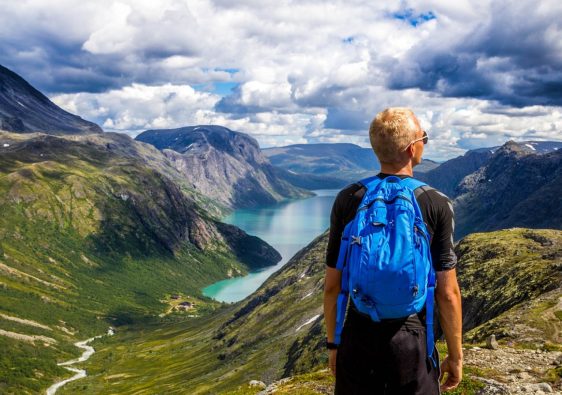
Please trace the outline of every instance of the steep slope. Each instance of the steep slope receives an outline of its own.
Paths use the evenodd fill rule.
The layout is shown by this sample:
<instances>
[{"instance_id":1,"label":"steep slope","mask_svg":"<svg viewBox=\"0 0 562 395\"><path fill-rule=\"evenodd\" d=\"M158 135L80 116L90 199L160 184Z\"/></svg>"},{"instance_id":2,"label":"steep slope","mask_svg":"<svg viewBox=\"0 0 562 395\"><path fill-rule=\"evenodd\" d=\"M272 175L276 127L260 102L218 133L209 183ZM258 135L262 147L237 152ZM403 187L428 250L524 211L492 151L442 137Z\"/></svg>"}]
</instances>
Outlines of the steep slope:
<instances>
[{"instance_id":1,"label":"steep slope","mask_svg":"<svg viewBox=\"0 0 562 395\"><path fill-rule=\"evenodd\" d=\"M481 168L491 157L495 149L485 149L471 150L467 152L462 156L454 158L443 163L437 167L421 174L415 174L419 179L438 189L451 198L456 197L458 193L457 189L459 184L465 177Z\"/></svg>"},{"instance_id":2,"label":"steep slope","mask_svg":"<svg viewBox=\"0 0 562 395\"><path fill-rule=\"evenodd\" d=\"M0 65L0 130L12 131L20 133L41 132L52 134L97 133L103 132L99 126L61 109L40 92L33 87L21 77L12 71Z\"/></svg>"},{"instance_id":3,"label":"steep slope","mask_svg":"<svg viewBox=\"0 0 562 395\"><path fill-rule=\"evenodd\" d=\"M112 134L92 134L63 137L43 134L13 134L0 132L0 330L0 392L35 393L51 384L55 378L70 374L55 363L76 356L78 351L71 343L105 332L108 326L145 321L167 311L175 303L170 294L196 301L198 315L217 306L201 296L200 288L220 279L279 262L280 255L264 242L230 225L223 224L206 215L192 198L167 176L154 168L166 166L166 160L158 150L124 136ZM168 174L176 171L168 164Z\"/></svg>"},{"instance_id":4,"label":"steep slope","mask_svg":"<svg viewBox=\"0 0 562 395\"><path fill-rule=\"evenodd\" d=\"M562 201L560 197L562 190L562 150L557 150L542 154L535 154L521 148L520 144L509 142L496 151L486 164L477 171L464 178L458 189L460 194L454 201L456 213L456 236L460 237L475 231L495 230L515 226L538 228L562 229Z\"/></svg>"},{"instance_id":5,"label":"steep slope","mask_svg":"<svg viewBox=\"0 0 562 395\"><path fill-rule=\"evenodd\" d=\"M249 207L275 203L284 199L310 196L310 193L296 187L277 176L268 160L261 154L257 141L244 133L235 132L221 126L195 126L166 130L151 130L141 133L136 140L151 144L162 151L197 191L229 208Z\"/></svg>"},{"instance_id":6,"label":"steep slope","mask_svg":"<svg viewBox=\"0 0 562 395\"><path fill-rule=\"evenodd\" d=\"M199 321L191 321L187 326L175 324L164 327L132 327L126 332L101 343L89 367L95 375L86 379L80 384L95 392L148 394L156 392L180 393L187 384L193 393L221 393L255 379L270 383L278 378L311 371L325 366L327 356L323 346L322 294L324 270L324 257L327 239L325 233L301 251L255 293L241 302L220 312L214 317ZM491 332L481 328L517 308L522 308L530 301L540 302L542 298L560 298L562 243L562 231L516 229L469 236L460 243L457 250L463 295L465 330L473 330L485 336ZM559 319L562 310L554 305L549 305L549 312L540 320L535 319L543 310L535 310L531 319L524 315L517 316L518 323L532 329L537 339L541 337L553 344L559 344L562 323ZM127 353L138 355L141 359L131 360L124 354L113 351L121 344L127 344ZM465 372L471 377L489 374L472 368ZM162 365L174 367L162 372ZM521 346L526 344L521 337Z\"/></svg>"},{"instance_id":7,"label":"steep slope","mask_svg":"<svg viewBox=\"0 0 562 395\"><path fill-rule=\"evenodd\" d=\"M486 166L489 160L494 157L501 147L497 147L481 148L467 151L464 155L449 160L426 172L418 172L416 176L444 193L451 198L455 198L462 193L461 184L464 178ZM516 147L521 154L543 154L552 153L562 149L562 142L550 141L526 141L522 142L509 142L512 146Z\"/></svg>"},{"instance_id":8,"label":"steep slope","mask_svg":"<svg viewBox=\"0 0 562 395\"><path fill-rule=\"evenodd\" d=\"M525 304L548 300L556 300L562 296L562 230L536 230L520 228L513 228L496 232L471 234L459 242L456 251L461 260L458 273L460 286L463 291L463 310L464 320L463 324L465 331L479 327L468 339L484 341L486 335L495 333L499 337L509 337L510 333L489 331L493 321L509 312L514 307L520 308ZM562 334L535 322L529 325L542 330L534 334L541 337L543 341L562 344ZM560 328L561 322L545 314L542 318L551 326ZM517 337L515 327L511 327L513 340ZM525 320L520 317L520 324L526 324ZM513 313L512 318L518 316Z\"/></svg>"}]
</instances>

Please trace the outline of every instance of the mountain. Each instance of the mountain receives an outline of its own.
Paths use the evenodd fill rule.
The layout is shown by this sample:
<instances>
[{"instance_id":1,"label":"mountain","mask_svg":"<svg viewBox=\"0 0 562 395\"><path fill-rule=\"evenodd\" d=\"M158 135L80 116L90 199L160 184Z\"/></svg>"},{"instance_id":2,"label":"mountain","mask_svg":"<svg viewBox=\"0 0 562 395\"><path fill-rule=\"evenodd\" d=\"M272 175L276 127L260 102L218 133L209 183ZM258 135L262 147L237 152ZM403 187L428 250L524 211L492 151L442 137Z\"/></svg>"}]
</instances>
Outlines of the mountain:
<instances>
[{"instance_id":1,"label":"mountain","mask_svg":"<svg viewBox=\"0 0 562 395\"><path fill-rule=\"evenodd\" d=\"M459 189L461 183L465 177L481 169L496 153L502 147L496 146L495 147L481 148L467 151L464 155L451 159L426 172L422 172L415 175L420 179L426 182L444 193L451 198L457 197L461 192ZM517 146L519 151L523 154L544 154L554 152L562 148L562 142L550 141L524 141L522 142L510 142L511 145Z\"/></svg>"},{"instance_id":2,"label":"mountain","mask_svg":"<svg viewBox=\"0 0 562 395\"><path fill-rule=\"evenodd\" d=\"M476 171L486 163L493 154L494 149L479 149L467 151L463 156L456 157L441 164L439 166L421 174L415 174L418 178L444 193L451 198L457 197L457 188L460 182L468 175Z\"/></svg>"},{"instance_id":3,"label":"mountain","mask_svg":"<svg viewBox=\"0 0 562 395\"><path fill-rule=\"evenodd\" d=\"M102 129L95 124L63 110L52 102L44 95L33 87L21 77L12 71L0 65L0 130L10 131L19 133L40 132L59 135L81 133L103 133Z\"/></svg>"},{"instance_id":4,"label":"mountain","mask_svg":"<svg viewBox=\"0 0 562 395\"><path fill-rule=\"evenodd\" d=\"M458 195L454 201L456 222L456 236L461 237L475 231L486 231L518 226L533 228L543 228L562 229L562 205L560 197L562 193L562 150L555 150L542 154L537 154L531 150L522 148L522 144L508 142L494 152L483 166L473 173L465 177L457 187Z\"/></svg>"},{"instance_id":5,"label":"mountain","mask_svg":"<svg viewBox=\"0 0 562 395\"><path fill-rule=\"evenodd\" d=\"M137 136L136 140L148 143L163 151L165 155L189 182L192 188L228 208L250 207L275 203L286 199L310 196L309 192L294 186L277 176L273 168L265 156L263 156L255 139L244 133L236 132L220 126L194 126L175 129L146 131Z\"/></svg>"},{"instance_id":6,"label":"mountain","mask_svg":"<svg viewBox=\"0 0 562 395\"><path fill-rule=\"evenodd\" d=\"M337 176L308 174L302 173L296 173L290 170L286 170L280 167L273 166L274 173L280 178L297 187L309 190L326 189L341 189L353 181L343 178Z\"/></svg>"},{"instance_id":7,"label":"mountain","mask_svg":"<svg viewBox=\"0 0 562 395\"><path fill-rule=\"evenodd\" d=\"M309 189L329 189L340 188L350 183L376 174L381 168L372 148L363 148L355 144L343 143L324 143L322 144L302 144L262 149L263 153L269 158L271 162L278 169L279 175L294 185ZM429 159L425 160L416 168L416 174L428 172L440 165Z\"/></svg>"},{"instance_id":8,"label":"mountain","mask_svg":"<svg viewBox=\"0 0 562 395\"><path fill-rule=\"evenodd\" d=\"M70 384L67 391L83 387L93 392L142 394L158 392L179 393L187 386L192 393L222 393L229 390L236 394L255 393L235 390L252 380L261 380L268 384L281 378L310 372L326 366L327 353L324 348L324 325L322 317L324 262L327 234L323 234L293 257L282 269L270 278L253 294L244 300L201 320L162 326L132 326L120 334L100 342L88 368L94 373L77 384ZM535 366L538 380L550 373L549 363L559 356L562 329L559 299L562 295L561 281L562 231L546 230L512 229L490 233L474 234L461 241L457 248L459 277L463 299L464 328L471 341L481 342L490 334L496 334L509 356L512 350L518 360L528 361L536 355L534 350L527 352L524 347L536 347L534 341L540 341L543 359L549 362ZM483 357L472 357L468 360L461 394L484 386L480 380L496 378L495 371L479 369ZM517 326L499 326L510 313ZM325 382L325 373L316 378L308 376L305 380ZM445 344L439 343L440 352L445 352ZM126 350L118 351L118 346L127 344ZM510 363L507 357L496 365ZM532 310L526 307L535 302ZM134 354L141 358L129 358ZM514 378L516 383L524 379ZM162 370L163 365L171 368ZM518 371L507 374L517 375Z\"/></svg>"},{"instance_id":9,"label":"mountain","mask_svg":"<svg viewBox=\"0 0 562 395\"><path fill-rule=\"evenodd\" d=\"M346 143L332 144L327 143L325 144L300 144L283 147L279 147L263 149L262 151L269 159L273 165L298 173L321 175L335 175L346 176L360 174L367 172L370 174L380 168L372 149L368 148L363 148L353 144Z\"/></svg>"},{"instance_id":10,"label":"mountain","mask_svg":"<svg viewBox=\"0 0 562 395\"><path fill-rule=\"evenodd\" d=\"M38 133L22 134L0 132L0 295L0 393L38 393L54 382L56 377L66 377L70 373L55 363L78 356L78 350L72 343L106 332L108 327L155 320L158 315L174 317L174 307L184 299L197 304L191 315L209 314L220 304L202 296L200 289L219 280L274 264L280 260L280 255L266 243L232 226L219 222L198 205L199 194L172 180L182 178L159 150L124 135L110 133L57 136Z\"/></svg>"}]
</instances>

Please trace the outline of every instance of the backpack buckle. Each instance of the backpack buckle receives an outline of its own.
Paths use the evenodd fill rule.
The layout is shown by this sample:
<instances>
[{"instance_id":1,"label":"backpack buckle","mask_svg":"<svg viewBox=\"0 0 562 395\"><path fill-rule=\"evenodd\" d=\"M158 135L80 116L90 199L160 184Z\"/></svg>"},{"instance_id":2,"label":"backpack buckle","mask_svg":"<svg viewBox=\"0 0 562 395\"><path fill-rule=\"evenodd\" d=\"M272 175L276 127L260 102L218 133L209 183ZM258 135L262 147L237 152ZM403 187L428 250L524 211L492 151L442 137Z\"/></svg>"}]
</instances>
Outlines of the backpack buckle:
<instances>
[{"instance_id":1,"label":"backpack buckle","mask_svg":"<svg viewBox=\"0 0 562 395\"><path fill-rule=\"evenodd\" d=\"M352 245L355 244L361 245L361 236L351 236L352 240L351 243Z\"/></svg>"}]
</instances>

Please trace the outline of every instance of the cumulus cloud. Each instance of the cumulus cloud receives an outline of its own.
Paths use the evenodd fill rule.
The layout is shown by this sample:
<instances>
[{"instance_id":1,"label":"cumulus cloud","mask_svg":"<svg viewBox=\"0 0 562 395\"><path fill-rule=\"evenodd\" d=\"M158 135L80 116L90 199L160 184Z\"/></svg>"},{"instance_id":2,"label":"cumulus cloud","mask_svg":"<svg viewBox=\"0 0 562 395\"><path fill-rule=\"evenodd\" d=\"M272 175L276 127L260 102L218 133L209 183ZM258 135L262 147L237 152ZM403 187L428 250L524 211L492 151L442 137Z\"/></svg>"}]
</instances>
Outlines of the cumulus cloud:
<instances>
[{"instance_id":1,"label":"cumulus cloud","mask_svg":"<svg viewBox=\"0 0 562 395\"><path fill-rule=\"evenodd\" d=\"M533 105L562 105L562 26L559 19L562 9L562 4L555 0L539 2L513 2L502 0L490 3L488 16L473 24L467 31L460 34L450 34L450 27L445 24L440 25L434 37L420 42L401 60L390 76L389 87L394 89L413 88L436 92L443 96L456 97L473 97L497 101L506 105L521 107Z\"/></svg>"},{"instance_id":2,"label":"cumulus cloud","mask_svg":"<svg viewBox=\"0 0 562 395\"><path fill-rule=\"evenodd\" d=\"M140 130L176 127L205 122L212 113L212 109L219 97L206 92L198 92L188 85L176 85L168 84L160 86L151 86L140 84L134 84L120 89L110 90L100 94L88 93L63 94L51 98L56 104L71 112L81 114L83 117L96 120L105 130L116 131L126 131L135 136Z\"/></svg>"},{"instance_id":3,"label":"cumulus cloud","mask_svg":"<svg viewBox=\"0 0 562 395\"><path fill-rule=\"evenodd\" d=\"M431 131L431 143L427 148L427 156L442 160L474 147L500 144L509 139L561 139L562 99L562 28L556 17L562 13L562 4L554 0L509 2L505 0L470 1L410 0L394 3L353 0L262 1L184 0L101 0L94 2L29 0L24 3L2 1L3 11L0 17L0 62L23 76L65 108L100 124L106 129L135 134L145 129L216 123L255 135L263 146L310 142L354 142L368 147L367 128L375 113L389 106L409 106L419 115L423 126Z\"/></svg>"}]
</instances>

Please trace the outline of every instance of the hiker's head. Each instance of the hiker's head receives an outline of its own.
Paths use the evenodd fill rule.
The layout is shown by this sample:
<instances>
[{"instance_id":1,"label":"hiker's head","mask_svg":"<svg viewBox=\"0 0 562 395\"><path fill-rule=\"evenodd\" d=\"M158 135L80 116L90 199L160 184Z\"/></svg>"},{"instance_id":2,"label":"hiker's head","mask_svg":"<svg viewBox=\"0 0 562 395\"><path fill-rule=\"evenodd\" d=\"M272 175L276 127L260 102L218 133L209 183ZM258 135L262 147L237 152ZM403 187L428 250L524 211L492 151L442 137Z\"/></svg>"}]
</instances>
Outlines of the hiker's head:
<instances>
[{"instance_id":1,"label":"hiker's head","mask_svg":"<svg viewBox=\"0 0 562 395\"><path fill-rule=\"evenodd\" d=\"M408 163L411 159L412 167L420 163L424 144L427 140L424 141L425 132L421 129L418 119L410 109L396 107L398 108L389 108L379 113L371 123L369 132L371 145L381 164L402 165Z\"/></svg>"}]
</instances>

